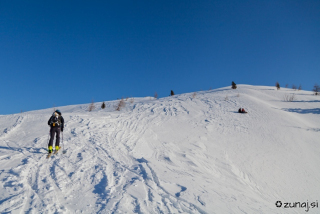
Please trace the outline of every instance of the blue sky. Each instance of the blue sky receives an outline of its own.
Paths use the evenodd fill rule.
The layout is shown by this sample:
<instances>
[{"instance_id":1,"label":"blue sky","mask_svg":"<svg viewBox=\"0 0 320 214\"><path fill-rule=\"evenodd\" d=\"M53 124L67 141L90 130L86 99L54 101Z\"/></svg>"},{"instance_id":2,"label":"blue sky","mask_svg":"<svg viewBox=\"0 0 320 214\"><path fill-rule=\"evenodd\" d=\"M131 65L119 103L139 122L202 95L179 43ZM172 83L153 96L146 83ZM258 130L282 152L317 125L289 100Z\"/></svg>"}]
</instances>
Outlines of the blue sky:
<instances>
[{"instance_id":1,"label":"blue sky","mask_svg":"<svg viewBox=\"0 0 320 214\"><path fill-rule=\"evenodd\" d=\"M277 80L281 86L288 84L302 85L304 90L312 90L314 84L320 82L320 0L284 1L279 0L225 1L191 1L187 0L135 1L20 1L0 0L0 81L1 99L0 114L10 114L33 110L76 104L90 103L93 98L96 102L112 100L123 97L136 97L153 96L156 91L160 97L168 96L172 89L176 94L229 86L233 80L238 84L266 85L273 86Z\"/></svg>"}]
</instances>

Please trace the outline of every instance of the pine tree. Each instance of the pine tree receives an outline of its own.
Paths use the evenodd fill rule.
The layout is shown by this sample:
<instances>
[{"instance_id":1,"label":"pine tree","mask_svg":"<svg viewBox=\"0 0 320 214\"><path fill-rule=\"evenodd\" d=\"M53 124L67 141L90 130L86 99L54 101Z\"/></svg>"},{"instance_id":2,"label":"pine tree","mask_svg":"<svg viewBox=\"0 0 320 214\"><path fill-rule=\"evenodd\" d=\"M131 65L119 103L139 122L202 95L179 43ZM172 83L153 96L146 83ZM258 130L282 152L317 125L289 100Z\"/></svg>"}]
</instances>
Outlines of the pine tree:
<instances>
[{"instance_id":1,"label":"pine tree","mask_svg":"<svg viewBox=\"0 0 320 214\"><path fill-rule=\"evenodd\" d=\"M233 80L232 83L232 89L236 89L237 87L235 83L234 82Z\"/></svg>"},{"instance_id":2,"label":"pine tree","mask_svg":"<svg viewBox=\"0 0 320 214\"><path fill-rule=\"evenodd\" d=\"M101 109L105 109L106 106L104 101L101 106Z\"/></svg>"},{"instance_id":3,"label":"pine tree","mask_svg":"<svg viewBox=\"0 0 320 214\"><path fill-rule=\"evenodd\" d=\"M276 82L276 87L278 91L280 89L280 85L279 82Z\"/></svg>"},{"instance_id":4,"label":"pine tree","mask_svg":"<svg viewBox=\"0 0 320 214\"><path fill-rule=\"evenodd\" d=\"M172 89L171 91L171 96L174 96L175 95Z\"/></svg>"},{"instance_id":5,"label":"pine tree","mask_svg":"<svg viewBox=\"0 0 320 214\"><path fill-rule=\"evenodd\" d=\"M315 93L315 95L318 95L318 93L320 90L320 86L317 84L315 84L313 90Z\"/></svg>"}]
</instances>

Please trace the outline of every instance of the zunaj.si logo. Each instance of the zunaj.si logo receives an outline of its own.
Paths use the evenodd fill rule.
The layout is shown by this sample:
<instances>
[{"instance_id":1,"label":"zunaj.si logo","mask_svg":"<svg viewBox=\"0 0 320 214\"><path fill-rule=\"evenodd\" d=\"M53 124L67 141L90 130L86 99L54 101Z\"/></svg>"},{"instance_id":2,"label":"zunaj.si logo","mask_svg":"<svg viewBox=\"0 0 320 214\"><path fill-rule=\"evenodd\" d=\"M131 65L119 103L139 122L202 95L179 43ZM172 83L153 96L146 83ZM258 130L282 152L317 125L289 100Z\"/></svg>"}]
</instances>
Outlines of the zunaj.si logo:
<instances>
[{"instance_id":1,"label":"zunaj.si logo","mask_svg":"<svg viewBox=\"0 0 320 214\"><path fill-rule=\"evenodd\" d=\"M277 201L275 204L276 204L276 207L280 208L282 206L282 202L281 201Z\"/></svg>"},{"instance_id":2,"label":"zunaj.si logo","mask_svg":"<svg viewBox=\"0 0 320 214\"><path fill-rule=\"evenodd\" d=\"M276 207L281 208L281 207L286 208L305 208L305 211L307 212L310 210L308 209L319 208L319 206L318 201L309 203L308 201L306 202L286 202L282 203L281 201L278 201L275 203Z\"/></svg>"}]
</instances>

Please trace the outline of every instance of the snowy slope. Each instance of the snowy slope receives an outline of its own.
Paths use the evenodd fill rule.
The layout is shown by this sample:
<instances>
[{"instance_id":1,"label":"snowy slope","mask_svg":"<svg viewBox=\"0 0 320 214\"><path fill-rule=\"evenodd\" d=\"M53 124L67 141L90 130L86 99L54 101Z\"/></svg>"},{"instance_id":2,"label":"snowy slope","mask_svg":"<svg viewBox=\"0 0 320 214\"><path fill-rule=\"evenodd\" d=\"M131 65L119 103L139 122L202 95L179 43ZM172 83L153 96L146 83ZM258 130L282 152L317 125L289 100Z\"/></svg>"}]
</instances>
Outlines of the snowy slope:
<instances>
[{"instance_id":1,"label":"snowy slope","mask_svg":"<svg viewBox=\"0 0 320 214\"><path fill-rule=\"evenodd\" d=\"M233 90L228 87L215 90L199 92L193 98L193 93L178 95L157 100L153 98L136 98L132 104L128 100L125 108L119 112L113 110L117 101L107 102L107 109L100 110L101 103L97 103L97 108L91 112L86 111L89 104L59 107L66 122L63 145L67 153L60 153L47 161L46 156L49 129L47 122L54 109L49 109L12 115L0 116L0 213L7 213L305 213L307 209L302 207L284 208L285 202L308 202L309 206L314 202L314 207L309 209L307 213L320 213L320 121L320 96L314 96L311 92L288 89L275 90L275 87L238 85L238 90ZM295 102L283 102L284 94L295 94ZM250 113L246 114L236 113L239 107L243 107ZM280 209L275 206L276 201L282 201L283 205Z\"/></svg>"}]
</instances>

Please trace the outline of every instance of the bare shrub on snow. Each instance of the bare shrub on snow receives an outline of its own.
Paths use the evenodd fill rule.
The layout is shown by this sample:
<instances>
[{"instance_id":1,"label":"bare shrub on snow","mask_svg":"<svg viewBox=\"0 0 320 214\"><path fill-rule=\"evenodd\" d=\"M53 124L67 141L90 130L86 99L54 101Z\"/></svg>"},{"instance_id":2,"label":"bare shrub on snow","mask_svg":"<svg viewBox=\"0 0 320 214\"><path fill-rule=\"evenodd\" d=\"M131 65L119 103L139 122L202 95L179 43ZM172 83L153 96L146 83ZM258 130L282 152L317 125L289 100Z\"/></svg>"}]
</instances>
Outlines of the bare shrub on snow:
<instances>
[{"instance_id":1,"label":"bare shrub on snow","mask_svg":"<svg viewBox=\"0 0 320 214\"><path fill-rule=\"evenodd\" d=\"M285 94L283 98L284 101L287 102L291 102L295 100L295 94Z\"/></svg>"},{"instance_id":2,"label":"bare shrub on snow","mask_svg":"<svg viewBox=\"0 0 320 214\"><path fill-rule=\"evenodd\" d=\"M297 88L297 87L294 83L292 86L292 89L296 90Z\"/></svg>"},{"instance_id":3,"label":"bare shrub on snow","mask_svg":"<svg viewBox=\"0 0 320 214\"><path fill-rule=\"evenodd\" d=\"M123 107L125 107L126 104L123 98L121 98L121 99L118 103L115 108L116 108L116 111L120 111Z\"/></svg>"},{"instance_id":4,"label":"bare shrub on snow","mask_svg":"<svg viewBox=\"0 0 320 214\"><path fill-rule=\"evenodd\" d=\"M89 104L88 111L90 112L94 110L95 108L94 102L93 99L90 105Z\"/></svg>"}]
</instances>

